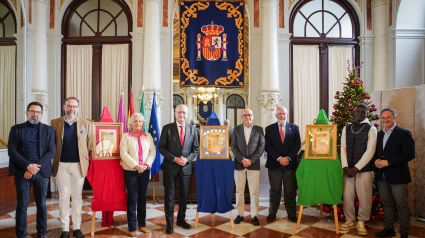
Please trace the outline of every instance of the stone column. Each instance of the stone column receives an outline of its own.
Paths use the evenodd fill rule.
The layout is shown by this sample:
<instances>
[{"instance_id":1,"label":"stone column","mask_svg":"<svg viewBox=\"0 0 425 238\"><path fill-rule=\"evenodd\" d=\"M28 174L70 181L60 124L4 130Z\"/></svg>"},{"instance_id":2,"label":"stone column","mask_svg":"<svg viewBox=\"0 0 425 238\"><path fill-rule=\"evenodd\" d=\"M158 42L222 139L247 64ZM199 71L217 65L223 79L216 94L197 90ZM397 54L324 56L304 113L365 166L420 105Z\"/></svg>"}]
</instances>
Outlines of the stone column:
<instances>
[{"instance_id":1,"label":"stone column","mask_svg":"<svg viewBox=\"0 0 425 238\"><path fill-rule=\"evenodd\" d=\"M161 94L161 66L160 57L161 53L160 42L160 31L161 27L160 10L160 0L145 0L144 2L145 12L144 26L143 57L143 84L145 88L146 112L149 118L151 112L154 92L157 92L157 108L158 120L161 120L161 107L163 98Z\"/></svg>"},{"instance_id":2,"label":"stone column","mask_svg":"<svg viewBox=\"0 0 425 238\"><path fill-rule=\"evenodd\" d=\"M387 60L387 26L388 4L388 0L372 0L373 14L373 31L375 36L374 43L374 49L373 72L373 91L388 89L388 81L387 77L388 73L387 68L388 63Z\"/></svg>"},{"instance_id":3,"label":"stone column","mask_svg":"<svg viewBox=\"0 0 425 238\"><path fill-rule=\"evenodd\" d=\"M374 36L372 35L361 35L363 36L359 36L360 52L360 61L364 63L360 71L360 77L365 83L365 84L367 91L373 91L373 64L374 54L373 56L374 50L373 52L374 46Z\"/></svg>"},{"instance_id":4,"label":"stone column","mask_svg":"<svg viewBox=\"0 0 425 238\"><path fill-rule=\"evenodd\" d=\"M275 111L281 100L279 88L278 56L277 52L278 46L277 32L278 26L278 17L277 13L278 5L278 0L261 0L262 7L261 18L262 41L261 69L261 91L257 101L258 101L261 113L261 126L265 127L275 121Z\"/></svg>"},{"instance_id":5,"label":"stone column","mask_svg":"<svg viewBox=\"0 0 425 238\"><path fill-rule=\"evenodd\" d=\"M192 93L189 89L187 92L186 90L186 104L188 108L188 113L187 117L190 123L190 120L198 121L197 120L195 113L194 114L193 91Z\"/></svg>"},{"instance_id":6,"label":"stone column","mask_svg":"<svg viewBox=\"0 0 425 238\"><path fill-rule=\"evenodd\" d=\"M33 52L32 73L33 77L32 86L31 93L32 91L32 99L41 103L44 107L42 122L47 123L48 121L48 99L47 76L47 39L46 35L48 26L48 18L49 14L48 10L49 2L48 0L34 0L34 23L33 25L34 29Z\"/></svg>"}]
</instances>

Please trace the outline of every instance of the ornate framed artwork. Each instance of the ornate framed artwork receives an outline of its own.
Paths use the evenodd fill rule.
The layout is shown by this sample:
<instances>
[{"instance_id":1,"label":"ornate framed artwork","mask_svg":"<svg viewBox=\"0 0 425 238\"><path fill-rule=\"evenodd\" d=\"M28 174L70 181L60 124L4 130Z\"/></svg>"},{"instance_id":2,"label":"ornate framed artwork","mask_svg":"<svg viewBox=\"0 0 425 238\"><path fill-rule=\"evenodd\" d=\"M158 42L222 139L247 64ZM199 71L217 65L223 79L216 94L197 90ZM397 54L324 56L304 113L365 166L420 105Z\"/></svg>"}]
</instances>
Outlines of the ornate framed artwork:
<instances>
[{"instance_id":1,"label":"ornate framed artwork","mask_svg":"<svg viewBox=\"0 0 425 238\"><path fill-rule=\"evenodd\" d=\"M227 126L201 126L200 133L200 159L229 159L229 135Z\"/></svg>"},{"instance_id":2,"label":"ornate framed artwork","mask_svg":"<svg viewBox=\"0 0 425 238\"><path fill-rule=\"evenodd\" d=\"M120 152L119 150L120 146L120 142L122 135L122 123L113 123L93 122L93 128L95 139L95 144L93 150L93 160L101 160L120 159Z\"/></svg>"},{"instance_id":3,"label":"ornate framed artwork","mask_svg":"<svg viewBox=\"0 0 425 238\"><path fill-rule=\"evenodd\" d=\"M308 159L331 160L336 160L337 156L337 125L334 124L330 125L306 125L306 138L304 159Z\"/></svg>"}]
</instances>

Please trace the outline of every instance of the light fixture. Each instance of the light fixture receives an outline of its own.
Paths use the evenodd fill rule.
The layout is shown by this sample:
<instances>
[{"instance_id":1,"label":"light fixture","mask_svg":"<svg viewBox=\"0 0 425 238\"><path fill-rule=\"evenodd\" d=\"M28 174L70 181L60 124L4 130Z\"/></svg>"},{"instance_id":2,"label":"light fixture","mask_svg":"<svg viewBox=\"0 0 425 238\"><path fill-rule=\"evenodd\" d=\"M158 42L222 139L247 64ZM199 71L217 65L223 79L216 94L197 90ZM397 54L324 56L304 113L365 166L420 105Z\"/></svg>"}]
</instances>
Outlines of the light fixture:
<instances>
[{"instance_id":1,"label":"light fixture","mask_svg":"<svg viewBox=\"0 0 425 238\"><path fill-rule=\"evenodd\" d=\"M212 99L217 97L218 96L216 92L219 90L213 87L200 87L194 88L194 87L192 88L195 92L193 96L194 98L198 98L200 100L205 104Z\"/></svg>"}]
</instances>

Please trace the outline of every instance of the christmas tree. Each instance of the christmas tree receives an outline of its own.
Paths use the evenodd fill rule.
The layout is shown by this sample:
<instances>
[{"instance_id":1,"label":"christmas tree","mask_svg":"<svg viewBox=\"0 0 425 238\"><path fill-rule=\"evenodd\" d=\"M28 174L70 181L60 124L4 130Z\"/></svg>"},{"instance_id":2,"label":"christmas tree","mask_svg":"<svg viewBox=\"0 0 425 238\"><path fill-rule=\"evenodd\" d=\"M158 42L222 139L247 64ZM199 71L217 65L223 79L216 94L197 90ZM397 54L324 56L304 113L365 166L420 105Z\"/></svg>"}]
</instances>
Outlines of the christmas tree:
<instances>
[{"instance_id":1,"label":"christmas tree","mask_svg":"<svg viewBox=\"0 0 425 238\"><path fill-rule=\"evenodd\" d=\"M362 64L356 66L354 62L350 65L349 60L347 63L348 76L344 84L342 92L337 91L334 97L338 101L333 105L334 111L330 119L332 123L337 125L338 154L340 152L341 134L344 127L354 119L354 112L358 104L363 103L367 104L369 107L369 112L366 117L372 122L379 119L379 116L375 113L377 110L375 106L370 99L370 93L366 91L363 80L360 79L359 74L359 70ZM376 179L373 185L372 208L370 220L373 222L377 222L383 218L383 211ZM342 203L337 208L338 218L343 221L345 220ZM324 205L324 212L333 212L330 205ZM359 207L359 201L356 195L355 202L356 211ZM375 122L374 126L378 128L379 124Z\"/></svg>"}]
</instances>

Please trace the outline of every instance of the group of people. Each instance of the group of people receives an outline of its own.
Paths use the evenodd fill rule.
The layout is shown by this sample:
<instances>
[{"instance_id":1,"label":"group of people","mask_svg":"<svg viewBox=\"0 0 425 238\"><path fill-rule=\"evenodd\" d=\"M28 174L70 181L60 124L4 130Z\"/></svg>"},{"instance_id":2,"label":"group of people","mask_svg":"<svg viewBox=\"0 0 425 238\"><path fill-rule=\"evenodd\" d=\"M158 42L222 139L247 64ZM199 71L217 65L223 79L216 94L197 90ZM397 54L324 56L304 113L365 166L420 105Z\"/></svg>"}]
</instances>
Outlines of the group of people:
<instances>
[{"instance_id":1,"label":"group of people","mask_svg":"<svg viewBox=\"0 0 425 238\"><path fill-rule=\"evenodd\" d=\"M353 122L344 127L341 136L341 162L344 173L344 187L343 196L344 214L347 221L339 227L345 231L356 228L359 235L368 235L364 222L368 221L371 213L374 176L376 177L383 206L385 229L375 234L375 237L388 237L395 236L394 224L395 216L395 206L397 209L400 237L404 238L408 236L410 224L410 212L408 204L408 184L411 180L408 162L415 158L415 144L410 131L400 127L396 124L397 114L393 108L383 108L380 115L383 129L379 132L371 124L367 118L369 106L361 102L355 109ZM359 205L357 218L354 203L356 193L358 195Z\"/></svg>"},{"instance_id":2,"label":"group of people","mask_svg":"<svg viewBox=\"0 0 425 238\"><path fill-rule=\"evenodd\" d=\"M65 115L51 121L51 126L40 123L43 113L43 105L37 102L29 103L26 110L27 122L11 127L9 138L9 173L14 176L17 195L16 224L16 237L26 237L26 223L30 189L33 186L37 211L37 237L46 237L47 221L46 199L49 179L51 175L55 176L59 194L59 209L62 226L61 238L69 237L69 215L70 201L72 197L72 219L73 237L84 237L81 231L82 191L89 164L89 156L94 144L92 122L78 117L79 100L73 96L65 100L63 107ZM340 226L342 231L356 228L361 235L367 234L364 224L370 217L373 176L373 171L379 171L379 186L385 214L385 229L375 236L381 237L394 235L394 202L399 216L401 237L406 237L409 230L410 214L407 202L407 184L411 181L407 162L415 157L414 144L411 133L395 124L397 115L394 109L388 108L382 110L381 118L384 129L378 133L367 119L368 108L367 104L359 104L354 113L356 119L343 129L341 144L341 161L344 174L344 210L347 222ZM234 221L237 225L244 220L244 191L247 180L250 194L250 210L252 225L258 226L260 162L263 152L267 153L266 167L270 184L270 200L268 222L274 221L280 205L283 187L285 206L290 221L295 223L297 219L296 210L296 200L297 186L296 177L297 155L301 146L300 132L298 126L287 121L288 109L279 106L276 110L277 122L267 126L264 133L262 127L253 124L254 116L252 110L244 109L241 117L242 124L231 129L231 148L235 165L236 205L238 213ZM179 206L176 225L186 229L192 228L185 220L188 190L192 171L192 163L197 157L199 150L199 133L197 129L186 122L188 114L188 106L181 104L175 108L175 122L166 125L162 128L158 150L164 158L163 164L164 206L167 234L173 234L174 228L175 183L179 181ZM146 195L151 167L156 155L156 149L151 134L143 131L144 117L139 113L134 113L131 117L129 126L130 131L122 135L120 146L121 164L124 170L124 179L128 195L127 206L128 232L130 236L136 236L136 230L148 232L146 225ZM360 202L357 223L355 218L354 198L356 192Z\"/></svg>"}]
</instances>

